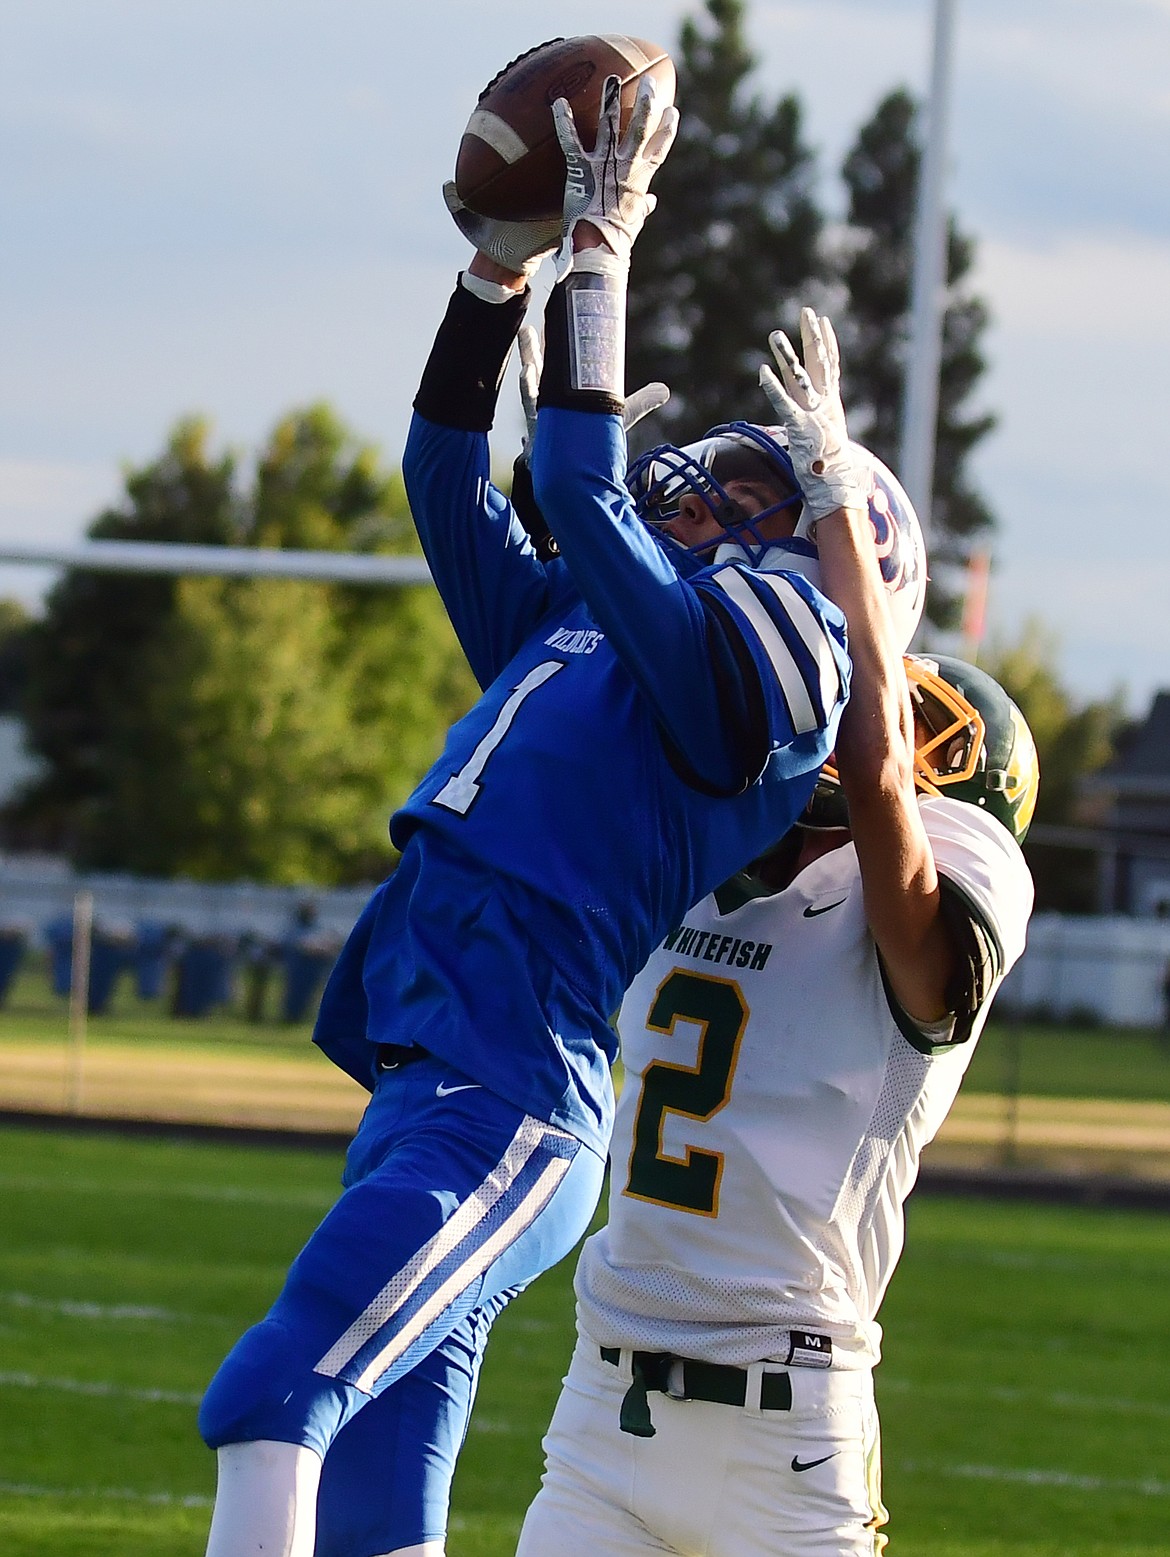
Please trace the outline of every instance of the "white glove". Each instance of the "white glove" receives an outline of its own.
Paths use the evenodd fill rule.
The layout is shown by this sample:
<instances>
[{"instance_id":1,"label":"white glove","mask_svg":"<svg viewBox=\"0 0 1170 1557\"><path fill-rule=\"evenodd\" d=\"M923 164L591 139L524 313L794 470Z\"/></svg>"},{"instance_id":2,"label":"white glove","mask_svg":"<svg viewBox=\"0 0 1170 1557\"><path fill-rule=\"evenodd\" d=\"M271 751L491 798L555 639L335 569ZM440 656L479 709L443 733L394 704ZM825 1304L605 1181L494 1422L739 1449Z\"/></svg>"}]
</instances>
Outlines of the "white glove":
<instances>
[{"instance_id":1,"label":"white glove","mask_svg":"<svg viewBox=\"0 0 1170 1557\"><path fill-rule=\"evenodd\" d=\"M526 429L520 456L527 461L530 456L533 439L535 435L540 381L543 368L543 354L541 340L534 327L524 323L518 333L519 366L519 388Z\"/></svg>"},{"instance_id":2,"label":"white glove","mask_svg":"<svg viewBox=\"0 0 1170 1557\"><path fill-rule=\"evenodd\" d=\"M561 238L561 222L555 218L548 221L510 222L481 216L466 207L459 197L453 180L443 184L443 199L458 228L477 250L505 268L529 279L536 272L542 259L556 252Z\"/></svg>"},{"instance_id":3,"label":"white glove","mask_svg":"<svg viewBox=\"0 0 1170 1557\"><path fill-rule=\"evenodd\" d=\"M565 241L560 262L565 268L576 223L587 220L601 232L610 250L627 266L633 245L648 214L653 210L657 198L647 192L652 178L668 153L678 128L678 111L670 104L657 113L655 80L649 75L641 81L626 135L619 137L621 81L614 75L605 80L594 150L584 150L568 100L559 97L552 106L557 135L566 160L567 174L562 232Z\"/></svg>"},{"instance_id":4,"label":"white glove","mask_svg":"<svg viewBox=\"0 0 1170 1557\"><path fill-rule=\"evenodd\" d=\"M539 335L531 325L525 324L520 327L518 342L520 366L519 387L526 428L521 457L528 460L535 434L540 381L543 367L543 354ZM623 427L627 432L647 415L666 404L671 395L667 384L655 381L646 385L625 399L623 410Z\"/></svg>"},{"instance_id":5,"label":"white glove","mask_svg":"<svg viewBox=\"0 0 1170 1557\"><path fill-rule=\"evenodd\" d=\"M760 383L786 431L789 452L804 499L803 518L813 522L840 508L868 510L868 482L865 470L858 463L848 437L840 390L840 364L837 340L830 321L806 307L801 312L801 332L805 367L784 332L774 331L768 339L781 373L779 379L768 363L760 367Z\"/></svg>"}]
</instances>

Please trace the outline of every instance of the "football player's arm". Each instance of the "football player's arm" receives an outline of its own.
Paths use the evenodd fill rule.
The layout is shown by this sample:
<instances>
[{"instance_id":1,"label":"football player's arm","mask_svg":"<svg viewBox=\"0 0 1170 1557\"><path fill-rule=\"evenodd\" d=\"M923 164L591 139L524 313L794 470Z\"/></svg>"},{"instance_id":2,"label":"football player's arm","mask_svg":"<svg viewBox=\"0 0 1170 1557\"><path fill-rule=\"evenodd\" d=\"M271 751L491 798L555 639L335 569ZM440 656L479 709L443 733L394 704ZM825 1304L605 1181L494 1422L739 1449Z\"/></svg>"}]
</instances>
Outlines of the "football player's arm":
<instances>
[{"instance_id":1,"label":"football player's arm","mask_svg":"<svg viewBox=\"0 0 1170 1557\"><path fill-rule=\"evenodd\" d=\"M761 385L784 423L810 529L818 549L822 589L846 615L852 671L850 698L837 734L836 761L849 810L849 824L860 866L867 917L894 1000L915 1023L930 1026L942 1022L955 1010L954 984L959 964L958 948L947 922L935 862L918 805L913 772L914 734L912 710L899 646L895 643L874 544L865 487L849 442L840 392L840 367L835 336L829 321L804 308L801 318L803 364L781 331L771 337L781 378L768 367L761 369Z\"/></svg>"},{"instance_id":2,"label":"football player's arm","mask_svg":"<svg viewBox=\"0 0 1170 1557\"><path fill-rule=\"evenodd\" d=\"M502 374L529 298L525 280L477 254L468 269L475 292L463 278L454 291L424 371L404 454L403 471L411 510L429 566L468 661L481 687L493 680L551 605L550 582L508 500L491 482L488 441Z\"/></svg>"},{"instance_id":3,"label":"football player's arm","mask_svg":"<svg viewBox=\"0 0 1170 1557\"><path fill-rule=\"evenodd\" d=\"M739 586L739 573L729 587L696 587L684 579L637 518L625 483L626 447L622 424L625 309L630 251L653 202L647 186L673 141L678 116L671 106L658 113L652 79L643 82L625 136L619 133L620 82L607 79L594 150L583 149L564 99L553 107L568 170L562 274L546 309L546 353L531 466L536 497L576 586L655 713L676 766L687 781L720 794L736 794L760 774L774 746L792 747L792 773L809 772L831 736L848 679L837 628L807 602ZM795 710L784 693L784 676L799 699Z\"/></svg>"},{"instance_id":4,"label":"football player's arm","mask_svg":"<svg viewBox=\"0 0 1170 1557\"><path fill-rule=\"evenodd\" d=\"M918 803L913 773L913 715L901 657L894 642L867 511L840 508L817 521L816 534L823 590L843 609L848 625L852 667L851 695L837 734L836 760L848 807L851 833L859 861L867 919L881 958L889 988L905 1013L917 1024L935 1024L952 1013L959 958L946 914L934 858Z\"/></svg>"}]
</instances>

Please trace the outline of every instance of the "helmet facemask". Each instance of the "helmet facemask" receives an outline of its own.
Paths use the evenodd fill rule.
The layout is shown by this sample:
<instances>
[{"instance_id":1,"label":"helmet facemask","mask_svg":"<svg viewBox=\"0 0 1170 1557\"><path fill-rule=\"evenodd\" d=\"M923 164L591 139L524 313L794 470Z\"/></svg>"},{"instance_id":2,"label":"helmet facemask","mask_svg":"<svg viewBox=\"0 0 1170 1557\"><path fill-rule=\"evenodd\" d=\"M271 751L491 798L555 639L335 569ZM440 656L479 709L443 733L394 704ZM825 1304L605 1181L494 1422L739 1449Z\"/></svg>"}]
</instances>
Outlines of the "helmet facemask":
<instances>
[{"instance_id":1,"label":"helmet facemask","mask_svg":"<svg viewBox=\"0 0 1170 1557\"><path fill-rule=\"evenodd\" d=\"M1033 816L1039 784L1039 768L1034 740L1022 713L1000 685L983 670L948 656L910 656L904 660L916 717L914 772L917 789L924 795L953 798L985 809L1005 826L1018 843L1023 841Z\"/></svg>"},{"instance_id":2,"label":"helmet facemask","mask_svg":"<svg viewBox=\"0 0 1170 1557\"><path fill-rule=\"evenodd\" d=\"M913 661L907 660L907 668L915 719L914 771L916 787L920 793L940 797L947 788L966 783L974 777L986 763L986 726L980 713L960 692L935 674L924 676Z\"/></svg>"},{"instance_id":3,"label":"helmet facemask","mask_svg":"<svg viewBox=\"0 0 1170 1557\"><path fill-rule=\"evenodd\" d=\"M1034 742L1023 715L999 685L983 671L952 658L907 655L904 662L915 719L913 770L916 791L922 796L955 799L987 811L1001 822L1018 842L1025 837L1035 806L1039 773ZM821 768L814 792L797 822L803 828L822 830L849 826L847 803L833 756Z\"/></svg>"},{"instance_id":4,"label":"helmet facemask","mask_svg":"<svg viewBox=\"0 0 1170 1557\"><path fill-rule=\"evenodd\" d=\"M792 509L794 530L802 501L787 452L768 430L742 421L715 427L700 442L682 447L666 444L650 450L632 463L626 479L640 518L666 541L689 555L704 556L727 540L738 545L754 567L776 539L763 536L761 526L774 515ZM663 530L665 525L678 517L683 499L689 494L701 498L721 528L723 536L688 546ZM726 489L730 483L742 480L767 490L776 499L754 514L747 514Z\"/></svg>"}]
</instances>

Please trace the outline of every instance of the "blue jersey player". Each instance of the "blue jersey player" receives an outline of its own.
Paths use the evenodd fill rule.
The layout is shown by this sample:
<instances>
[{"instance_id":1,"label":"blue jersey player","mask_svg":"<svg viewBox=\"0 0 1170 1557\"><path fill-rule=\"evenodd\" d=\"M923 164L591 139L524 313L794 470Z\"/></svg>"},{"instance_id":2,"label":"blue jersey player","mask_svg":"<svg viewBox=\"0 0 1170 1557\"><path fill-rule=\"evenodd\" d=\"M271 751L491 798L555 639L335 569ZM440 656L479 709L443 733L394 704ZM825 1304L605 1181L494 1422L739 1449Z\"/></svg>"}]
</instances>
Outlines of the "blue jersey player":
<instances>
[{"instance_id":1,"label":"blue jersey player","mask_svg":"<svg viewBox=\"0 0 1170 1557\"><path fill-rule=\"evenodd\" d=\"M595 153L582 151L565 104L556 107L569 165L561 279L546 310L546 367L531 461L535 495L559 542L559 559L539 561L509 503L490 483L487 439L500 377L527 304L526 276L556 233L478 220L448 201L479 251L453 296L423 377L404 461L411 505L434 577L484 693L390 827L402 863L362 913L324 993L315 1041L373 1094L346 1161L345 1192L298 1256L272 1309L231 1351L205 1395L199 1426L220 1462L208 1557L435 1557L443 1551L450 1477L466 1426L487 1329L510 1297L575 1245L598 1201L612 1113L610 1014L653 948L689 907L793 824L832 746L849 679L842 617L806 580L711 552L724 530L701 500L669 521L686 538L715 526L697 555L667 547L638 520L627 488L620 371L629 250L652 203L646 189L673 136L677 115L643 91L625 137L619 137L616 80L608 84ZM790 533L796 490L782 466L758 463L725 482L726 501L766 535Z\"/></svg>"}]
</instances>

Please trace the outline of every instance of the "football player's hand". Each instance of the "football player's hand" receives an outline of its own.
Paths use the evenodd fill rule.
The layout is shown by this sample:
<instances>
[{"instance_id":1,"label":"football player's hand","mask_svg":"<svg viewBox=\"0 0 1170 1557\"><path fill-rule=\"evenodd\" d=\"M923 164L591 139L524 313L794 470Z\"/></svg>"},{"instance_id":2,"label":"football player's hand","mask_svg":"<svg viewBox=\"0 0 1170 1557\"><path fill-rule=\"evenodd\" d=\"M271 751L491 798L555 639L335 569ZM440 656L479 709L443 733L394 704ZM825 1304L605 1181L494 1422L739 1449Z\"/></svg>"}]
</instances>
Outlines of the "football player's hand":
<instances>
[{"instance_id":1,"label":"football player's hand","mask_svg":"<svg viewBox=\"0 0 1170 1557\"><path fill-rule=\"evenodd\" d=\"M622 413L623 427L627 434L642 419L668 402L671 392L668 386L660 381L652 381L626 397Z\"/></svg>"},{"instance_id":2,"label":"football player's hand","mask_svg":"<svg viewBox=\"0 0 1170 1557\"><path fill-rule=\"evenodd\" d=\"M467 208L459 197L453 180L442 185L444 201L457 227L478 251L513 273L529 278L536 272L542 259L556 252L561 240L561 222L557 219L527 222L498 220L481 216Z\"/></svg>"},{"instance_id":3,"label":"football player's hand","mask_svg":"<svg viewBox=\"0 0 1170 1557\"><path fill-rule=\"evenodd\" d=\"M543 355L541 341L537 331L530 324L523 324L518 335L519 365L519 388L526 429L520 457L527 462L535 435L540 381L543 368Z\"/></svg>"},{"instance_id":4,"label":"football player's hand","mask_svg":"<svg viewBox=\"0 0 1170 1557\"><path fill-rule=\"evenodd\" d=\"M561 97L552 104L557 135L568 165L562 233L569 242L578 222L589 222L600 232L608 248L621 260L628 263L633 244L657 200L648 192L650 182L667 155L677 132L679 112L670 104L658 111L654 78L647 76L641 81L626 135L620 137L621 82L615 75L605 81L594 149L589 151L583 147L569 102Z\"/></svg>"},{"instance_id":5,"label":"football player's hand","mask_svg":"<svg viewBox=\"0 0 1170 1557\"><path fill-rule=\"evenodd\" d=\"M540 382L543 365L543 354L539 335L531 325L521 325L518 338L520 367L519 386L526 430L520 458L527 462L535 434ZM622 412L623 427L627 433L644 417L667 403L671 392L666 384L656 381L644 386L626 398Z\"/></svg>"},{"instance_id":6,"label":"football player's hand","mask_svg":"<svg viewBox=\"0 0 1170 1557\"><path fill-rule=\"evenodd\" d=\"M806 307L800 315L804 365L784 332L774 331L768 339L779 368L779 377L768 363L760 367L760 384L787 433L788 448L804 500L803 520L814 521L840 508L867 510L867 483L849 441L840 391L840 365L837 341L830 321Z\"/></svg>"}]
</instances>

